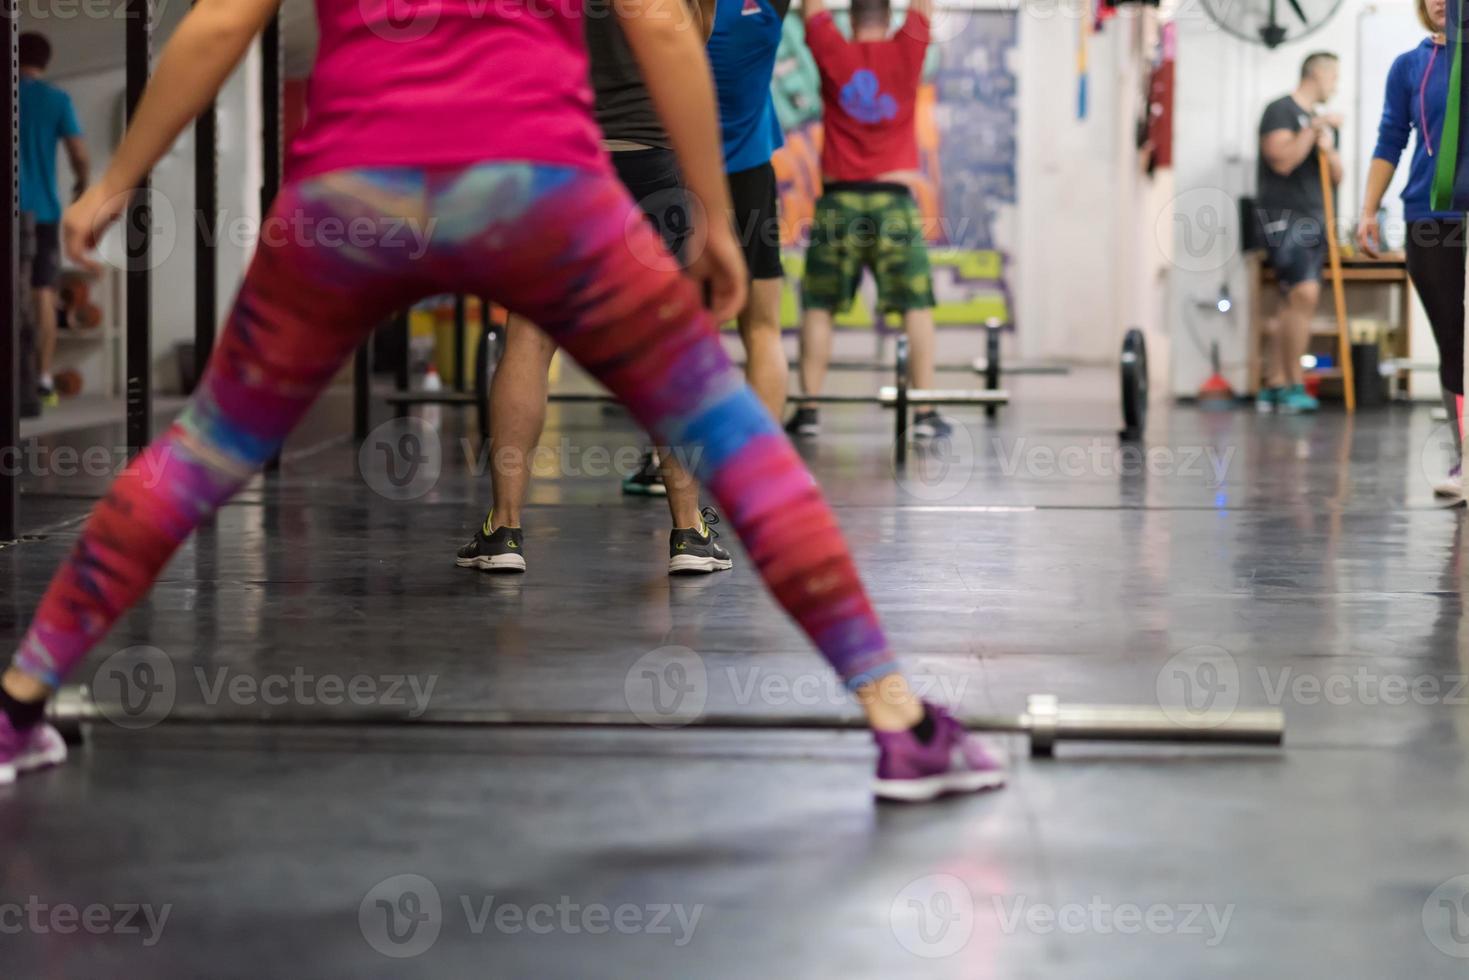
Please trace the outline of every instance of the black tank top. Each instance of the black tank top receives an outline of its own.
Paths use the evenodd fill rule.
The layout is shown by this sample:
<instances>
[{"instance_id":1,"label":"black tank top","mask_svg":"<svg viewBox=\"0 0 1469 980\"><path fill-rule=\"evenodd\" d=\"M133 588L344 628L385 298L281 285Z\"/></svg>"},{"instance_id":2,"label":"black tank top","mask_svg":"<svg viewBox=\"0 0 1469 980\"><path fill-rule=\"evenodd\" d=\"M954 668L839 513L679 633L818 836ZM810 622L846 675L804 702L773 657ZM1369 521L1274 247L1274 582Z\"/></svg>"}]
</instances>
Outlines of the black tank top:
<instances>
[{"instance_id":1,"label":"black tank top","mask_svg":"<svg viewBox=\"0 0 1469 980\"><path fill-rule=\"evenodd\" d=\"M610 0L585 0L585 30L590 62L590 76L595 95L595 114L605 139L628 141L671 150L671 143L659 119L621 25Z\"/></svg>"}]
</instances>

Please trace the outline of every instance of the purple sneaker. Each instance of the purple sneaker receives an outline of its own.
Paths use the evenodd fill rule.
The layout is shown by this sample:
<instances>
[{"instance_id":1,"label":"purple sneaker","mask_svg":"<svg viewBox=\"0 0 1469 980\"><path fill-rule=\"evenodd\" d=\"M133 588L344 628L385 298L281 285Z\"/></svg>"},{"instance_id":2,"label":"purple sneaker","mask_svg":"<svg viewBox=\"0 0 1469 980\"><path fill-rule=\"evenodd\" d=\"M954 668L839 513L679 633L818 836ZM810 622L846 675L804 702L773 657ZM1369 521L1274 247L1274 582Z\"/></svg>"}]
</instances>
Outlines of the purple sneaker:
<instances>
[{"instance_id":1,"label":"purple sneaker","mask_svg":"<svg viewBox=\"0 0 1469 980\"><path fill-rule=\"evenodd\" d=\"M7 785L14 782L20 774L64 763L67 757L67 747L63 738L51 725L43 721L24 732L16 730L5 713L0 713L0 785Z\"/></svg>"},{"instance_id":2,"label":"purple sneaker","mask_svg":"<svg viewBox=\"0 0 1469 980\"><path fill-rule=\"evenodd\" d=\"M926 703L936 729L932 742L925 744L912 732L873 732L880 752L874 788L875 795L881 799L909 802L925 802L946 794L974 792L1002 787L1005 781L1004 761L989 750L944 709Z\"/></svg>"}]
</instances>

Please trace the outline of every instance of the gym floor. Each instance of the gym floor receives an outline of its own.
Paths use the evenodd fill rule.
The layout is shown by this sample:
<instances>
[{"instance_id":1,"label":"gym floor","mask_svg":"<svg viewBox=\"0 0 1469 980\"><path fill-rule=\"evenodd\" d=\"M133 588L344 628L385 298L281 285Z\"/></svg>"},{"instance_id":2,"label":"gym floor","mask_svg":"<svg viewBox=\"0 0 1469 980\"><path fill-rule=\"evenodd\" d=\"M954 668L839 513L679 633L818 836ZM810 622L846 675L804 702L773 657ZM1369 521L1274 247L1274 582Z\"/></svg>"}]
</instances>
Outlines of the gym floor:
<instances>
[{"instance_id":1,"label":"gym floor","mask_svg":"<svg viewBox=\"0 0 1469 980\"><path fill-rule=\"evenodd\" d=\"M1117 401L1111 372L1014 379L1015 402L991 425L975 413L945 454L920 453L894 478L889 417L873 406L829 408L823 438L802 448L838 513L890 633L921 685L969 715L1022 711L1028 693L1054 693L1067 702L1169 705L1181 676L1247 707L1282 707L1289 725L1285 748L1077 745L1031 761L1020 738L1000 738L1015 762L1007 790L921 808L875 807L866 792L873 750L819 659L770 601L739 549L733 573L672 581L665 575L667 520L662 502L622 498L600 458L641 445L630 420L594 405L552 406L544 462L525 520L529 574L509 579L455 569L452 554L481 516L487 484L464 454L462 419L445 417L442 472L417 500L358 472L358 453L342 445L291 458L279 478L255 483L192 542L81 673L98 688L121 672L165 692L173 721L210 716L219 724L158 723L149 712L98 725L70 764L0 793L0 955L6 977L600 977L703 976L1048 978L1463 977L1469 882L1468 666L1460 597L1462 516L1431 501L1443 449L1426 407L1286 418L1155 404L1145 459L1116 454ZM34 474L23 506L45 537L0 551L0 645L14 646L101 478ZM683 727L532 725L536 714L654 712L639 686L674 657L696 699ZM475 714L503 725L320 725L362 711L443 720ZM700 727L716 714L763 722L751 731ZM843 372L833 381L852 390L886 380Z\"/></svg>"}]
</instances>

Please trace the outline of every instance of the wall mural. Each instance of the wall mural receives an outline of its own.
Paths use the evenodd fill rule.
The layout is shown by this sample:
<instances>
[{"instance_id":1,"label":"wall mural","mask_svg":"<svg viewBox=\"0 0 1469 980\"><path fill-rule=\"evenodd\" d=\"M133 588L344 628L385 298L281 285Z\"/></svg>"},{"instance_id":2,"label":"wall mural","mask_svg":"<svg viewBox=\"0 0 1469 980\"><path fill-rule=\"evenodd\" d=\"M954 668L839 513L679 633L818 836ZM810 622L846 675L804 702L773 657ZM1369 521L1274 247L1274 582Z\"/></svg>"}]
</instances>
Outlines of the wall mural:
<instances>
[{"instance_id":1,"label":"wall mural","mask_svg":"<svg viewBox=\"0 0 1469 980\"><path fill-rule=\"evenodd\" d=\"M931 242L939 325L976 326L995 316L1010 322L1012 309L1006 284L1010 278L1002 212L1013 211L1016 201L1016 81L1011 60L1016 46L1017 16L1014 11L972 11L959 34L930 50L917 112L922 178L912 184ZM803 268L806 237L820 190L821 113L818 75L797 14L787 19L773 86L778 114L787 142L773 160L780 183L787 286L783 315L785 326L796 326L799 316L798 286ZM837 319L842 327L873 328L875 296L869 281L851 312Z\"/></svg>"}]
</instances>

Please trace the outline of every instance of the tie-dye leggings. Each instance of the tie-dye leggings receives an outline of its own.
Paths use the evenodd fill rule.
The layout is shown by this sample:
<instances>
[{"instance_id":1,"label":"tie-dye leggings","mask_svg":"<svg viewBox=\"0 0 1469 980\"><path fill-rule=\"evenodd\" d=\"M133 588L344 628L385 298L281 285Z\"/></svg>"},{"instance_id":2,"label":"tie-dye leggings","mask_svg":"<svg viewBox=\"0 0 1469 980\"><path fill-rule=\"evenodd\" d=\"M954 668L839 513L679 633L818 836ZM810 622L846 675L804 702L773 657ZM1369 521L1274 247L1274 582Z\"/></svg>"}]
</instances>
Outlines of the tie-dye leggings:
<instances>
[{"instance_id":1,"label":"tie-dye leggings","mask_svg":"<svg viewBox=\"0 0 1469 980\"><path fill-rule=\"evenodd\" d=\"M486 164L457 170L382 169L345 171L294 183L283 189L262 231L259 247L198 390L179 419L125 471L94 510L74 550L53 580L13 663L54 688L145 592L186 537L261 468L358 346L384 317L430 294L467 293L489 297L538 324L618 397L661 444L685 447L699 477L725 511L774 595L853 689L897 668L824 496L781 431L724 353L695 285L682 276L612 173L522 164Z\"/></svg>"}]
</instances>

